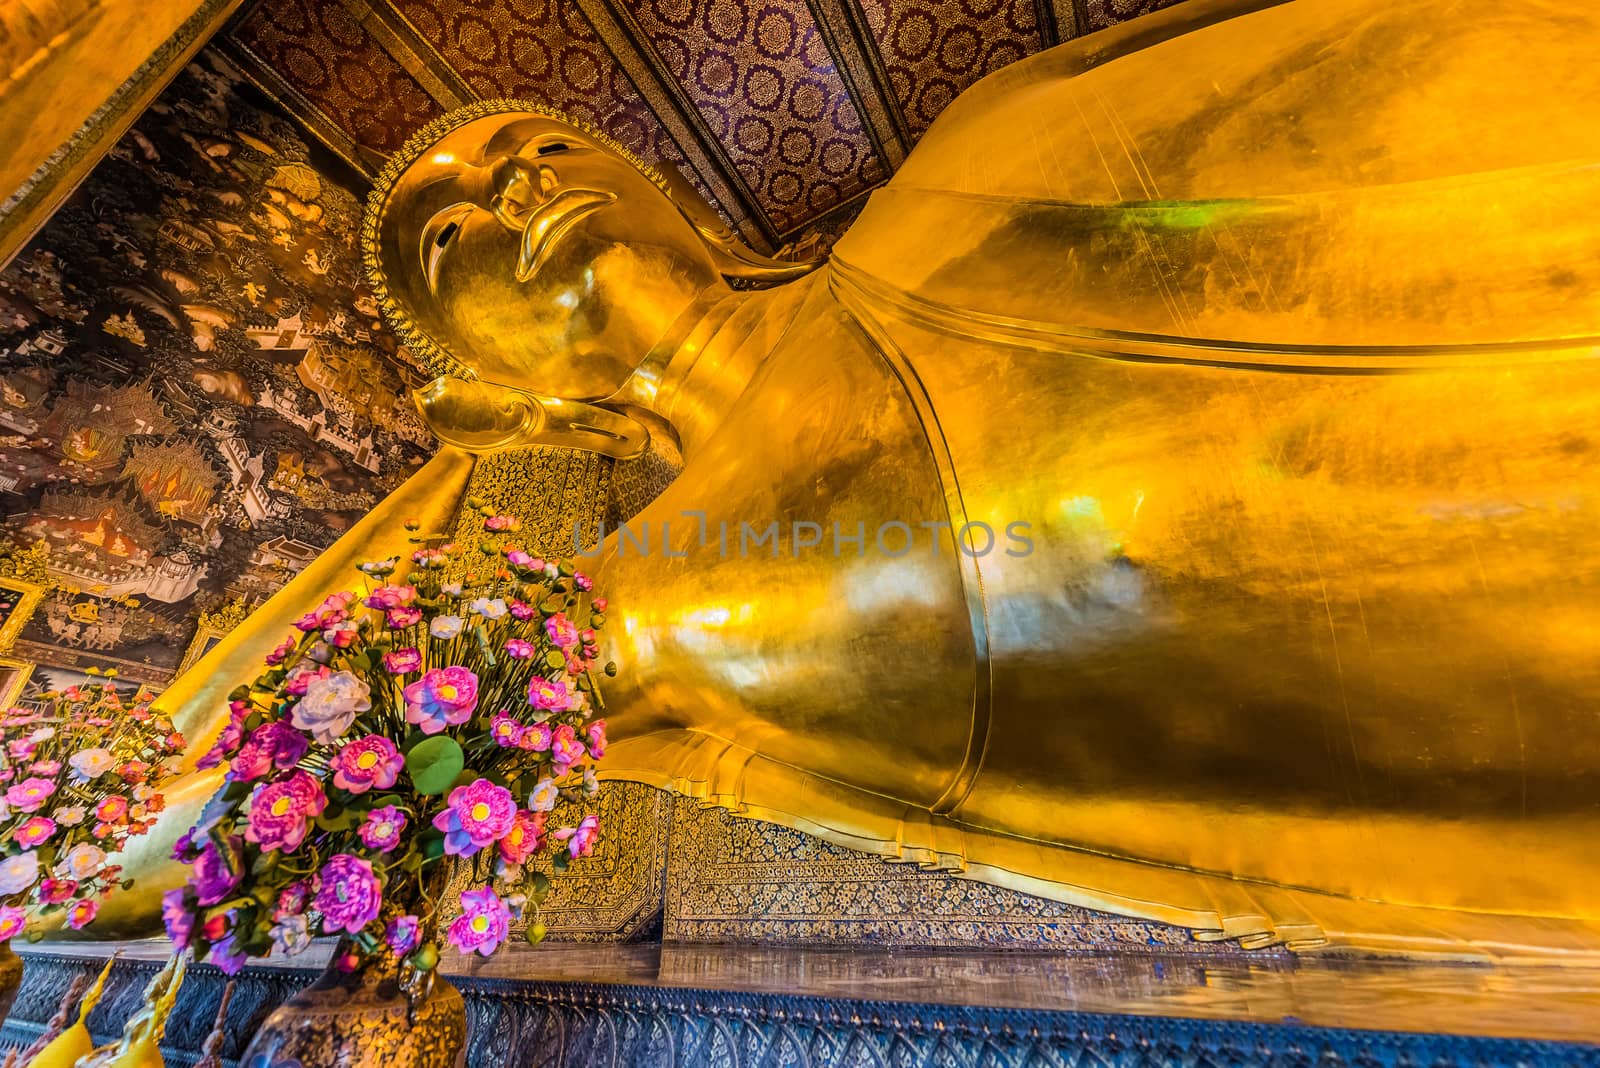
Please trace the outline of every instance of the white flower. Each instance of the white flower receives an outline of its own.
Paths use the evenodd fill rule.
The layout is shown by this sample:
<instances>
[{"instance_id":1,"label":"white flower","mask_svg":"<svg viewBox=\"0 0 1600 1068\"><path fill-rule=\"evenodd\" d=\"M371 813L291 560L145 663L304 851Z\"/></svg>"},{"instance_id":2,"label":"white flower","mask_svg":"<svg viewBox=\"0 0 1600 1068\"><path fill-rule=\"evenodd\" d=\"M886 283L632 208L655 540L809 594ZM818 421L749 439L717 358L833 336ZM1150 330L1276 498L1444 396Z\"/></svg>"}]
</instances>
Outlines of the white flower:
<instances>
[{"instance_id":1,"label":"white flower","mask_svg":"<svg viewBox=\"0 0 1600 1068\"><path fill-rule=\"evenodd\" d=\"M369 685L350 672L342 671L325 678L314 679L309 683L305 694L292 709L290 718L293 725L310 733L320 743L331 744L349 730L357 715L371 707Z\"/></svg>"},{"instance_id":2,"label":"white flower","mask_svg":"<svg viewBox=\"0 0 1600 1068\"><path fill-rule=\"evenodd\" d=\"M30 851L0 860L0 895L11 895L29 889L39 877L39 865L37 853Z\"/></svg>"},{"instance_id":3,"label":"white flower","mask_svg":"<svg viewBox=\"0 0 1600 1068\"><path fill-rule=\"evenodd\" d=\"M80 881L93 877L102 869L107 856L102 849L89 843L80 843L69 850L64 859L65 866L71 877Z\"/></svg>"},{"instance_id":4,"label":"white flower","mask_svg":"<svg viewBox=\"0 0 1600 1068\"><path fill-rule=\"evenodd\" d=\"M455 638L462 631L463 621L459 616L444 615L435 618L431 621L429 629L432 636L439 639L449 640Z\"/></svg>"},{"instance_id":5,"label":"white flower","mask_svg":"<svg viewBox=\"0 0 1600 1068\"><path fill-rule=\"evenodd\" d=\"M270 932L275 951L285 956L295 956L305 951L311 944L312 939L309 930L307 917L303 914L294 914L286 917L275 925Z\"/></svg>"},{"instance_id":6,"label":"white flower","mask_svg":"<svg viewBox=\"0 0 1600 1068\"><path fill-rule=\"evenodd\" d=\"M81 824L87 816L86 809L82 806L68 806L57 811L54 817L57 823L66 826L75 826Z\"/></svg>"},{"instance_id":7,"label":"white flower","mask_svg":"<svg viewBox=\"0 0 1600 1068\"><path fill-rule=\"evenodd\" d=\"M586 795L592 797L598 794L600 788L600 784L593 770L589 767L585 767L582 774L583 784L583 789Z\"/></svg>"},{"instance_id":8,"label":"white flower","mask_svg":"<svg viewBox=\"0 0 1600 1068\"><path fill-rule=\"evenodd\" d=\"M559 789L553 779L547 778L537 783L529 798L529 810L536 812L547 812L553 809L559 796Z\"/></svg>"},{"instance_id":9,"label":"white flower","mask_svg":"<svg viewBox=\"0 0 1600 1068\"><path fill-rule=\"evenodd\" d=\"M471 611L488 619L499 619L507 613L507 606L504 600L500 598L489 599L489 598L480 597L471 602L470 607Z\"/></svg>"},{"instance_id":10,"label":"white flower","mask_svg":"<svg viewBox=\"0 0 1600 1068\"><path fill-rule=\"evenodd\" d=\"M112 753L103 748L91 748L75 754L69 758L69 764L78 776L86 780L93 780L110 770L115 764L115 758Z\"/></svg>"},{"instance_id":11,"label":"white flower","mask_svg":"<svg viewBox=\"0 0 1600 1068\"><path fill-rule=\"evenodd\" d=\"M132 791L132 795L136 801L148 801L154 796L156 792L153 787L147 784L137 784Z\"/></svg>"},{"instance_id":12,"label":"white flower","mask_svg":"<svg viewBox=\"0 0 1600 1068\"><path fill-rule=\"evenodd\" d=\"M454 583L441 584L441 593L446 596L455 597L460 596L464 588L460 582Z\"/></svg>"},{"instance_id":13,"label":"white flower","mask_svg":"<svg viewBox=\"0 0 1600 1068\"><path fill-rule=\"evenodd\" d=\"M42 727L30 734L29 740L35 743L41 743L54 737L56 733L56 729L52 727Z\"/></svg>"}]
</instances>

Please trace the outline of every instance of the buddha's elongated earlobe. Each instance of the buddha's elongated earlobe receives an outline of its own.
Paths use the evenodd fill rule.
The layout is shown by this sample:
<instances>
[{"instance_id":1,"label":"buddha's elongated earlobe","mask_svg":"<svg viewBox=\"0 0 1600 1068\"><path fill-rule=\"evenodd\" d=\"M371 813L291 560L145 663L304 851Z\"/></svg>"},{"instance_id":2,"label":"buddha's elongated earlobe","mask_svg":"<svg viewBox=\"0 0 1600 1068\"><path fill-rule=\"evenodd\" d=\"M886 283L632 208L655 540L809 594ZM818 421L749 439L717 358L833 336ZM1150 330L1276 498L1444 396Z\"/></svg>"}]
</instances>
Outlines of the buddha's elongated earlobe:
<instances>
[{"instance_id":1,"label":"buddha's elongated earlobe","mask_svg":"<svg viewBox=\"0 0 1600 1068\"><path fill-rule=\"evenodd\" d=\"M773 284L798 278L820 267L823 260L791 261L775 259L761 254L750 248L704 199L696 188L669 163L657 163L655 168L661 177L675 206L694 227L710 253L719 272L731 280Z\"/></svg>"},{"instance_id":2,"label":"buddha's elongated earlobe","mask_svg":"<svg viewBox=\"0 0 1600 1068\"><path fill-rule=\"evenodd\" d=\"M585 450L618 459L630 459L643 453L650 443L650 429L627 415L588 403L571 401L477 380L441 376L414 393L415 403L431 430L443 442L477 454L537 444Z\"/></svg>"}]
</instances>

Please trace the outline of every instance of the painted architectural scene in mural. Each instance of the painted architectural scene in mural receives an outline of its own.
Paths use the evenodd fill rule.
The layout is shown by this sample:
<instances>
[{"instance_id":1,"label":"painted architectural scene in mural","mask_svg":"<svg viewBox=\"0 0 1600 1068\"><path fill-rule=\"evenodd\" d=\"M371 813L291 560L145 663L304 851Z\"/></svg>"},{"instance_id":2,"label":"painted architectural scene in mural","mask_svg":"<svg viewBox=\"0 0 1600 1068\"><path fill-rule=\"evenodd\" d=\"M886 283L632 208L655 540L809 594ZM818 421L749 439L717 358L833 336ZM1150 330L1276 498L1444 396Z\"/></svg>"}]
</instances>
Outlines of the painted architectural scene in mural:
<instances>
[{"instance_id":1,"label":"painted architectural scene in mural","mask_svg":"<svg viewBox=\"0 0 1600 1068\"><path fill-rule=\"evenodd\" d=\"M251 606L264 600L419 466L433 446L408 397L422 378L383 327L358 269L359 182L318 149L211 51L182 74L28 248L0 276L0 504L8 543L42 552L49 588L9 654L40 665L35 677L101 667L159 687Z\"/></svg>"}]
</instances>

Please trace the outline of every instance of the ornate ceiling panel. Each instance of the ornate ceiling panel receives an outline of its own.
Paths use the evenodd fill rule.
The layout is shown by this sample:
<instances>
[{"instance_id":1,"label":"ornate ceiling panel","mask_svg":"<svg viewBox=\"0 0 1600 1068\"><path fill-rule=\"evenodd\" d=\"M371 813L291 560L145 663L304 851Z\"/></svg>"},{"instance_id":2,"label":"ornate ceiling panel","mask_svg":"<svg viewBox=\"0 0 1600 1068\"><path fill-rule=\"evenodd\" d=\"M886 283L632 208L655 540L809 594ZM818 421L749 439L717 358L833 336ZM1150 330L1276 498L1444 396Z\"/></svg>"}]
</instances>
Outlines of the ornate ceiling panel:
<instances>
[{"instance_id":1,"label":"ornate ceiling panel","mask_svg":"<svg viewBox=\"0 0 1600 1068\"><path fill-rule=\"evenodd\" d=\"M252 78L332 148L369 176L410 131L438 113L474 99L505 96L533 99L591 121L648 158L672 164L758 248L825 245L848 223L870 189L888 177L942 109L963 89L985 75L1062 40L1170 5L1173 0L259 0L242 12L221 42Z\"/></svg>"}]
</instances>

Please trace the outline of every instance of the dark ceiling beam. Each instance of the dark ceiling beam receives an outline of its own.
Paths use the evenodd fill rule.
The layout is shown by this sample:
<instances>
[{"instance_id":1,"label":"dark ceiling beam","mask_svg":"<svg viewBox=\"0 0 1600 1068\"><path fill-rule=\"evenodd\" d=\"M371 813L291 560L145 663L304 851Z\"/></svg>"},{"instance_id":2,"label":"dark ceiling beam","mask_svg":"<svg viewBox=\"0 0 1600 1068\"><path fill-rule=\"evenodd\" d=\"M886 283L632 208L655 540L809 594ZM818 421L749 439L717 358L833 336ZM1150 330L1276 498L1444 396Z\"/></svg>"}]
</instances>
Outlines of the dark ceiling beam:
<instances>
[{"instance_id":1,"label":"dark ceiling beam","mask_svg":"<svg viewBox=\"0 0 1600 1068\"><path fill-rule=\"evenodd\" d=\"M369 182L373 180L385 161L383 156L358 144L319 108L252 50L231 36L218 35L212 42L222 55L234 64L249 82L271 100L285 113L291 116L316 139Z\"/></svg>"},{"instance_id":2,"label":"dark ceiling beam","mask_svg":"<svg viewBox=\"0 0 1600 1068\"><path fill-rule=\"evenodd\" d=\"M721 144L687 94L668 71L633 18L627 3L615 4L606 0L575 0L627 76L725 208L737 216L732 222L742 237L761 252L773 252L780 242L777 232Z\"/></svg>"},{"instance_id":3,"label":"dark ceiling beam","mask_svg":"<svg viewBox=\"0 0 1600 1068\"><path fill-rule=\"evenodd\" d=\"M810 10L850 97L863 120L866 132L889 173L898 170L914 142L866 19L857 0L807 0Z\"/></svg>"},{"instance_id":4,"label":"dark ceiling beam","mask_svg":"<svg viewBox=\"0 0 1600 1068\"><path fill-rule=\"evenodd\" d=\"M1073 0L1033 0L1040 34L1042 49L1047 49L1077 36L1079 21Z\"/></svg>"},{"instance_id":5,"label":"dark ceiling beam","mask_svg":"<svg viewBox=\"0 0 1600 1068\"><path fill-rule=\"evenodd\" d=\"M383 0L339 0L391 57L405 69L445 111L451 111L481 97L400 12Z\"/></svg>"}]
</instances>

